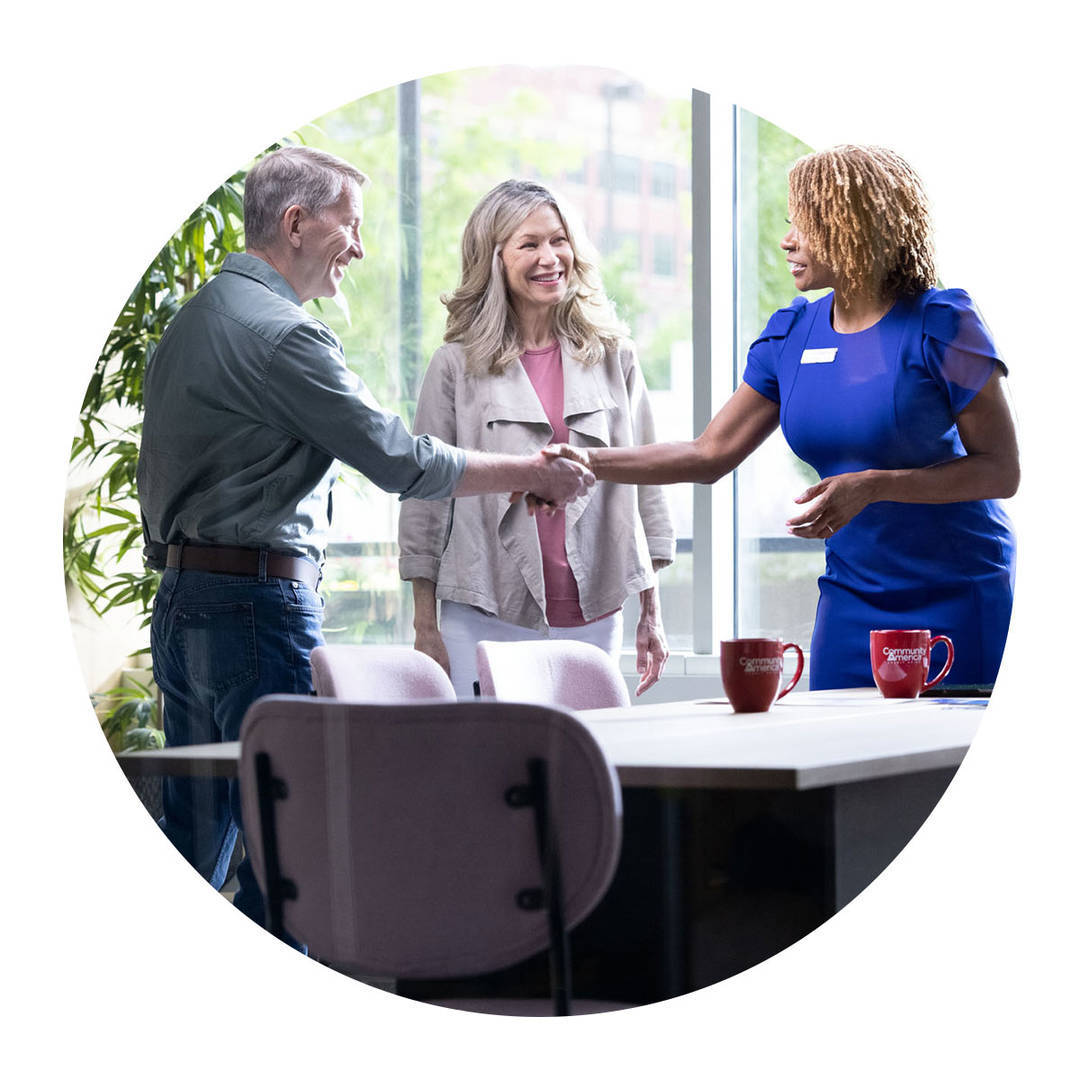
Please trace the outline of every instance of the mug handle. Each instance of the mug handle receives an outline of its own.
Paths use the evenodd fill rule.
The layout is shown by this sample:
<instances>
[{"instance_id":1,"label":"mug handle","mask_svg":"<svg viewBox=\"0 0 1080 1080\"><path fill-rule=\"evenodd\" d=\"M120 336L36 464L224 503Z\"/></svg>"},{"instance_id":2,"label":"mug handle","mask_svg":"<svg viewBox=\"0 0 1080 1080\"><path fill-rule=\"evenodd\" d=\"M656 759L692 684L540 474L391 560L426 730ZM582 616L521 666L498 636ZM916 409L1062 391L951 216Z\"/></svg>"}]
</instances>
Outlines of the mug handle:
<instances>
[{"instance_id":1,"label":"mug handle","mask_svg":"<svg viewBox=\"0 0 1080 1080\"><path fill-rule=\"evenodd\" d=\"M795 674L788 684L782 689L775 700L778 700L793 690L801 677L803 671L804 661L804 657L803 652L798 644L792 643L785 643L782 647L782 655L789 649L795 649L797 656L797 662Z\"/></svg>"},{"instance_id":2,"label":"mug handle","mask_svg":"<svg viewBox=\"0 0 1080 1080\"><path fill-rule=\"evenodd\" d=\"M945 635L938 635L931 638L929 643L927 652L929 656L932 652L934 645L940 642L945 642L947 649L947 657L944 666L934 679L926 683L923 688L923 691L938 684L948 673L953 665L954 657L954 647L950 638Z\"/></svg>"}]
</instances>

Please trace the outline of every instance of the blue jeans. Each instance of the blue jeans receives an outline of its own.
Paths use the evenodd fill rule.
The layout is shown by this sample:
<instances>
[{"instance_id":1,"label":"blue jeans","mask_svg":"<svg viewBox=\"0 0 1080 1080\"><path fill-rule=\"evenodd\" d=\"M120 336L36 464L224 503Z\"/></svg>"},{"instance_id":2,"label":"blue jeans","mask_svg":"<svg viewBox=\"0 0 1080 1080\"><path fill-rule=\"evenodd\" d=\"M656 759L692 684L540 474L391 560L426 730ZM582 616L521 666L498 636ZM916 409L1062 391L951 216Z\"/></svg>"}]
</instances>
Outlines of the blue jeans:
<instances>
[{"instance_id":1,"label":"blue jeans","mask_svg":"<svg viewBox=\"0 0 1080 1080\"><path fill-rule=\"evenodd\" d=\"M298 581L269 577L238 576L189 570L166 569L153 605L151 638L154 678L164 697L163 728L168 746L238 740L241 722L249 705L257 698L270 693L311 694L310 651L322 642L323 601L317 592ZM236 780L164 778L162 828L187 861L216 889L224 883L237 836L242 834L239 790ZM264 926L264 901L246 854L237 869L236 907Z\"/></svg>"}]
</instances>

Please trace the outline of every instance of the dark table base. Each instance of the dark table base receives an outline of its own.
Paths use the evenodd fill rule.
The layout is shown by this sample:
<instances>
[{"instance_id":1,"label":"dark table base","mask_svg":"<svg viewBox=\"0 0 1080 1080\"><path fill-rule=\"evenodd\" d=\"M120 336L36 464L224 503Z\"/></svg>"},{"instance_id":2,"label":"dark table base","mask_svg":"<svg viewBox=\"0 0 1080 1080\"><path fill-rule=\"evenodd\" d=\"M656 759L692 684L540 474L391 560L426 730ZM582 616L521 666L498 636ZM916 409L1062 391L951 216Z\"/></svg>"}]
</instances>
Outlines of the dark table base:
<instances>
[{"instance_id":1,"label":"dark table base","mask_svg":"<svg viewBox=\"0 0 1080 1080\"><path fill-rule=\"evenodd\" d=\"M574 996L647 1004L706 987L766 960L811 932L863 890L893 860L927 818L955 773L954 767L803 791L624 790L623 851L614 881L601 904L571 935ZM400 981L398 992L410 997L544 996L548 992L546 956L542 956L485 977L447 981Z\"/></svg>"}]
</instances>

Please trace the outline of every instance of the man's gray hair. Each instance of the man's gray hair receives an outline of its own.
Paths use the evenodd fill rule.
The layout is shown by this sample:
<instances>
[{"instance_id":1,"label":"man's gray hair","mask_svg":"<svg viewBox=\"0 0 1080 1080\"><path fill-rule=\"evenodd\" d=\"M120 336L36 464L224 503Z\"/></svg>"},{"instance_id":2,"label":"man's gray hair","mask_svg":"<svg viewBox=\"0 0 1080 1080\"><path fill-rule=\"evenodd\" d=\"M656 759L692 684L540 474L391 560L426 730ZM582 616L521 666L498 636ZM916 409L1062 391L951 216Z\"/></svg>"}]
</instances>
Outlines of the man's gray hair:
<instances>
[{"instance_id":1,"label":"man's gray hair","mask_svg":"<svg viewBox=\"0 0 1080 1080\"><path fill-rule=\"evenodd\" d=\"M348 184L353 183L362 188L370 178L349 163L328 152L304 146L287 146L272 152L259 160L247 174L244 193L244 215L245 247L256 250L273 246L277 239L282 217L289 206L298 205L315 215L337 201L344 193Z\"/></svg>"}]
</instances>

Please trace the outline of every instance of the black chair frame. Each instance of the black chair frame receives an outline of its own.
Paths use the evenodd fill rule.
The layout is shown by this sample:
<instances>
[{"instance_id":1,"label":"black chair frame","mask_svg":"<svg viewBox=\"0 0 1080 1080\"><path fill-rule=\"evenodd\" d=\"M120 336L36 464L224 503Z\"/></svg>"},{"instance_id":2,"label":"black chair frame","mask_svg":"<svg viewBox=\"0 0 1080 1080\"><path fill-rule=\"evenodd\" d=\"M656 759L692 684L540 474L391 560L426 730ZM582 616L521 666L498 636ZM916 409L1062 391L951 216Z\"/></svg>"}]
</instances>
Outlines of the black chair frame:
<instances>
[{"instance_id":1,"label":"black chair frame","mask_svg":"<svg viewBox=\"0 0 1080 1080\"><path fill-rule=\"evenodd\" d=\"M547 909L549 977L554 1014L558 1016L570 1015L572 998L569 936L566 928L557 832L550 811L550 792L547 761L535 756L526 762L527 782L512 786L505 792L505 801L511 809L533 808L542 887L523 887L516 895L517 905L526 910ZM297 884L281 873L276 827L276 803L288 797L287 786L281 778L274 775L269 753L259 752L255 758L257 795L263 844L263 856L267 882L266 929L280 939L287 940L283 916L284 902L298 897Z\"/></svg>"}]
</instances>

